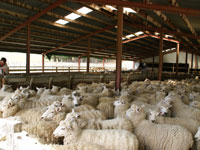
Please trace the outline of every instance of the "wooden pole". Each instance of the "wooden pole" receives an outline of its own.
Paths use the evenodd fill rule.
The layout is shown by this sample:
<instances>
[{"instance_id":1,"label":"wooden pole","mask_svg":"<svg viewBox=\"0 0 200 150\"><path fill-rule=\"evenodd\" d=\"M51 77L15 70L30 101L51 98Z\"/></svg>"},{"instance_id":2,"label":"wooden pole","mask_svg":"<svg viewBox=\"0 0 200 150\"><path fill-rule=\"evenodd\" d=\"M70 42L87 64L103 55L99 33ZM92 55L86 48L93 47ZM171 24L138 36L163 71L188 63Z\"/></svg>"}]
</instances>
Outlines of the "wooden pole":
<instances>
[{"instance_id":1,"label":"wooden pole","mask_svg":"<svg viewBox=\"0 0 200 150\"><path fill-rule=\"evenodd\" d=\"M161 81L162 79L162 73L163 59L163 51L162 53L163 49L163 33L160 33L160 42L159 55L159 67L158 76L158 80Z\"/></svg>"},{"instance_id":2,"label":"wooden pole","mask_svg":"<svg viewBox=\"0 0 200 150\"><path fill-rule=\"evenodd\" d=\"M119 6L118 9L118 15L117 30L117 53L116 57L117 55L116 64L116 79L115 77L116 82L115 89L118 91L122 90L121 89L121 67L122 57L121 59L122 55L122 44L123 28L123 7Z\"/></svg>"}]
</instances>

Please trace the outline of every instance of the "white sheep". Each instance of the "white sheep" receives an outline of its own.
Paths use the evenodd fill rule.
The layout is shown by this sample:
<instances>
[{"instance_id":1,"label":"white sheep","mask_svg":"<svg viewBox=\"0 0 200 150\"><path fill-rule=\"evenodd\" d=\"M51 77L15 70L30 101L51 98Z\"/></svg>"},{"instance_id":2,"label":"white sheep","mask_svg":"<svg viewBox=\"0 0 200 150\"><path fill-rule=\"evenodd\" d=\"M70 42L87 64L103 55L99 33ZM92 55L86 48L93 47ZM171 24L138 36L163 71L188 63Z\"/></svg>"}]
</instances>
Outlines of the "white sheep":
<instances>
[{"instance_id":1,"label":"white sheep","mask_svg":"<svg viewBox=\"0 0 200 150\"><path fill-rule=\"evenodd\" d=\"M83 142L85 143L77 143L66 145L48 145L49 150L104 150L106 149L102 146L95 144L89 143Z\"/></svg>"},{"instance_id":2,"label":"white sheep","mask_svg":"<svg viewBox=\"0 0 200 150\"><path fill-rule=\"evenodd\" d=\"M184 127L190 131L194 136L195 134L196 133L199 126L200 126L200 122L191 118L178 118L180 117L173 118L160 116L156 116L156 118L155 123L162 124L166 124L179 125Z\"/></svg>"},{"instance_id":3,"label":"white sheep","mask_svg":"<svg viewBox=\"0 0 200 150\"><path fill-rule=\"evenodd\" d=\"M72 121L76 121L77 123L80 127L80 128L85 129L94 129L98 130L107 129L114 129L127 130L131 132L133 131L133 127L131 122L128 119L124 118L118 118L106 120L97 119L96 121L96 119L92 119L88 120L81 117L81 115L75 115L77 116L72 116L67 118L67 120L65 120L61 123L59 124L66 124L71 122Z\"/></svg>"},{"instance_id":4,"label":"white sheep","mask_svg":"<svg viewBox=\"0 0 200 150\"><path fill-rule=\"evenodd\" d=\"M102 102L104 103L99 103L97 107L97 109L103 112L104 112L104 115L105 113L106 118L110 119L114 118L114 107L113 102Z\"/></svg>"},{"instance_id":5,"label":"white sheep","mask_svg":"<svg viewBox=\"0 0 200 150\"><path fill-rule=\"evenodd\" d=\"M189 131L183 127L176 125L157 124L153 124L153 123L147 120L145 120L146 116L146 114L142 111L136 112L130 108L126 113L127 117L130 119L133 124L134 128L134 134L138 137L140 144L140 150L148 149L155 150L187 150L191 148L192 148L193 142L192 134Z\"/></svg>"},{"instance_id":6,"label":"white sheep","mask_svg":"<svg viewBox=\"0 0 200 150\"><path fill-rule=\"evenodd\" d=\"M95 144L97 144L104 147L106 149L125 150L138 150L139 143L135 135L129 131L123 130L82 130L75 121L72 121L71 123L64 126L64 129L61 129L61 130L57 128L54 132L54 136L58 136L63 135L65 136L64 141L64 145L66 145L74 143L80 143L87 142Z\"/></svg>"},{"instance_id":7,"label":"white sheep","mask_svg":"<svg viewBox=\"0 0 200 150\"><path fill-rule=\"evenodd\" d=\"M99 103L106 102L113 102L117 100L113 97L100 97L99 99Z\"/></svg>"},{"instance_id":8,"label":"white sheep","mask_svg":"<svg viewBox=\"0 0 200 150\"><path fill-rule=\"evenodd\" d=\"M51 90L51 94L56 95L59 91L60 87L56 86L53 85Z\"/></svg>"},{"instance_id":9,"label":"white sheep","mask_svg":"<svg viewBox=\"0 0 200 150\"><path fill-rule=\"evenodd\" d=\"M24 130L30 134L35 136L43 143L55 143L55 144L59 142L59 139L55 138L53 135L53 131L57 128L58 124L52 121L47 121L41 120L41 121L30 123L32 124L23 124L22 126L22 130Z\"/></svg>"},{"instance_id":10,"label":"white sheep","mask_svg":"<svg viewBox=\"0 0 200 150\"><path fill-rule=\"evenodd\" d=\"M200 127L198 127L198 131L196 133L194 137L195 139L195 143L193 147L193 150L200 150Z\"/></svg>"},{"instance_id":11,"label":"white sheep","mask_svg":"<svg viewBox=\"0 0 200 150\"><path fill-rule=\"evenodd\" d=\"M89 120L90 119L100 119L105 120L106 118L103 112L102 112L98 110L86 110L88 111L74 112L74 111L70 113L67 114L66 119L67 121L67 118L71 118L71 116L75 116L80 115L81 117Z\"/></svg>"},{"instance_id":12,"label":"white sheep","mask_svg":"<svg viewBox=\"0 0 200 150\"><path fill-rule=\"evenodd\" d=\"M123 100L118 100L114 102L114 107L115 105L114 110L114 118L119 117L120 117L124 118L125 116L126 110L129 109L130 105L129 103Z\"/></svg>"}]
</instances>

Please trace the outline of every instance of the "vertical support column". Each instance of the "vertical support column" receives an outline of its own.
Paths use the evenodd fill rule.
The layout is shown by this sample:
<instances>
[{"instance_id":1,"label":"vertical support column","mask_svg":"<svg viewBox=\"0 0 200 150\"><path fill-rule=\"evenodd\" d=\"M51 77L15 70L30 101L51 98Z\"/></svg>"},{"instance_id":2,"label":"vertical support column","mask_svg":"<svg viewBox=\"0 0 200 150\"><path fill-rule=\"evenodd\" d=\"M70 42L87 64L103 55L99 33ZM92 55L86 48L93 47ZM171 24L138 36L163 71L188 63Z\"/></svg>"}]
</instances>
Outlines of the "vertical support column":
<instances>
[{"instance_id":1,"label":"vertical support column","mask_svg":"<svg viewBox=\"0 0 200 150\"><path fill-rule=\"evenodd\" d=\"M160 42L159 55L159 65L158 76L158 80L161 81L162 77L162 73L163 59L163 51L162 53L163 49L163 33L160 33Z\"/></svg>"},{"instance_id":2,"label":"vertical support column","mask_svg":"<svg viewBox=\"0 0 200 150\"><path fill-rule=\"evenodd\" d=\"M189 72L188 71L187 65L188 61L188 52L186 50L185 63L185 73Z\"/></svg>"},{"instance_id":3,"label":"vertical support column","mask_svg":"<svg viewBox=\"0 0 200 150\"><path fill-rule=\"evenodd\" d=\"M192 68L193 70L193 52L192 52L191 65L191 73L193 73Z\"/></svg>"},{"instance_id":4,"label":"vertical support column","mask_svg":"<svg viewBox=\"0 0 200 150\"><path fill-rule=\"evenodd\" d=\"M91 42L91 37L89 35L88 40L88 45L87 58L87 73L89 73L89 69L90 61L90 48L91 44L90 46Z\"/></svg>"},{"instance_id":5,"label":"vertical support column","mask_svg":"<svg viewBox=\"0 0 200 150\"><path fill-rule=\"evenodd\" d=\"M153 59L152 70L153 74L154 73L154 69L155 61L155 56L153 54Z\"/></svg>"},{"instance_id":6,"label":"vertical support column","mask_svg":"<svg viewBox=\"0 0 200 150\"><path fill-rule=\"evenodd\" d=\"M26 61L26 73L29 74L30 72L30 22L27 26L27 48Z\"/></svg>"},{"instance_id":7,"label":"vertical support column","mask_svg":"<svg viewBox=\"0 0 200 150\"><path fill-rule=\"evenodd\" d=\"M135 61L133 61L133 70L135 70Z\"/></svg>"},{"instance_id":8,"label":"vertical support column","mask_svg":"<svg viewBox=\"0 0 200 150\"><path fill-rule=\"evenodd\" d=\"M117 30L117 47L116 62L116 76L115 78L116 82L115 89L118 91L120 91L121 87L121 65L122 57L121 59L122 55L122 44L123 28L123 7L119 6L118 9L118 15Z\"/></svg>"},{"instance_id":9,"label":"vertical support column","mask_svg":"<svg viewBox=\"0 0 200 150\"><path fill-rule=\"evenodd\" d=\"M178 75L178 69L179 57L179 53L180 43L177 43L177 47L176 56L176 75Z\"/></svg>"},{"instance_id":10,"label":"vertical support column","mask_svg":"<svg viewBox=\"0 0 200 150\"><path fill-rule=\"evenodd\" d=\"M195 71L197 71L198 67L198 62L197 64L198 60L197 62L198 57L197 59L197 53L195 56Z\"/></svg>"},{"instance_id":11,"label":"vertical support column","mask_svg":"<svg viewBox=\"0 0 200 150\"><path fill-rule=\"evenodd\" d=\"M102 62L103 68L104 72L105 70L105 59L104 57Z\"/></svg>"},{"instance_id":12,"label":"vertical support column","mask_svg":"<svg viewBox=\"0 0 200 150\"><path fill-rule=\"evenodd\" d=\"M78 56L78 72L80 72L80 68L81 56Z\"/></svg>"},{"instance_id":13,"label":"vertical support column","mask_svg":"<svg viewBox=\"0 0 200 150\"><path fill-rule=\"evenodd\" d=\"M42 53L42 71L44 74L44 59L45 55L46 54Z\"/></svg>"}]
</instances>

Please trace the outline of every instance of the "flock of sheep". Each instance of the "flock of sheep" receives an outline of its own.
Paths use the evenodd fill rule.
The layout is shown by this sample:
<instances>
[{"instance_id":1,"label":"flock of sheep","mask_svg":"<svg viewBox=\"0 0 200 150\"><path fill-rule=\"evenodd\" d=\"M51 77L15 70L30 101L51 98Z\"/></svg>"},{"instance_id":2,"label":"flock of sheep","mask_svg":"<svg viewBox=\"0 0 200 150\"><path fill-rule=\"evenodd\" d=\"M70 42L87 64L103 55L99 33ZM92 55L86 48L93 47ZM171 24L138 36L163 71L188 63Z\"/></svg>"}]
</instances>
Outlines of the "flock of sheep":
<instances>
[{"instance_id":1,"label":"flock of sheep","mask_svg":"<svg viewBox=\"0 0 200 150\"><path fill-rule=\"evenodd\" d=\"M54 86L50 89L42 88L31 89L28 87L21 87L13 91L11 87L7 85L3 86L0 91L0 117L10 119L18 120L22 122L22 130L26 131L30 135L39 139L41 143L47 144L51 150L142 150L200 150L200 80L196 79L188 79L180 81L167 80L165 81L151 81L147 79L143 82L135 81L128 85L126 82L122 83L122 89L119 93L114 90L114 82L106 83L96 83L88 84L80 83L75 90ZM0 137L0 140L6 138Z\"/></svg>"}]
</instances>

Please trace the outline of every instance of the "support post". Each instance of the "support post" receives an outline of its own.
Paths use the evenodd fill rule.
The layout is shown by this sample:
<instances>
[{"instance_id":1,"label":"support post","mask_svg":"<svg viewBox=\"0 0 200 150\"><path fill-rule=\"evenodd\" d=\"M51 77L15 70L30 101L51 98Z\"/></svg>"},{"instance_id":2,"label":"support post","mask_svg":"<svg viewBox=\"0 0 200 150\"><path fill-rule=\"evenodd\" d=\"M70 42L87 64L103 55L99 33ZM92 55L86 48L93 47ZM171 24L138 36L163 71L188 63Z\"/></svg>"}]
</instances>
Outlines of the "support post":
<instances>
[{"instance_id":1,"label":"support post","mask_svg":"<svg viewBox=\"0 0 200 150\"><path fill-rule=\"evenodd\" d=\"M188 52L186 50L185 63L185 73L189 72L188 71L187 65L188 61Z\"/></svg>"},{"instance_id":2,"label":"support post","mask_svg":"<svg viewBox=\"0 0 200 150\"><path fill-rule=\"evenodd\" d=\"M78 56L78 72L80 72L80 68L81 56Z\"/></svg>"},{"instance_id":3,"label":"support post","mask_svg":"<svg viewBox=\"0 0 200 150\"><path fill-rule=\"evenodd\" d=\"M177 47L176 56L176 75L178 75L178 70L179 56L179 51L180 45L181 44L177 43Z\"/></svg>"},{"instance_id":4,"label":"support post","mask_svg":"<svg viewBox=\"0 0 200 150\"><path fill-rule=\"evenodd\" d=\"M133 70L135 70L135 61L133 61Z\"/></svg>"},{"instance_id":5,"label":"support post","mask_svg":"<svg viewBox=\"0 0 200 150\"><path fill-rule=\"evenodd\" d=\"M118 15L117 30L117 53L116 57L117 55L116 64L116 79L115 77L116 82L115 89L118 91L120 91L121 87L121 63L122 59L121 61L122 51L122 44L123 28L123 7L119 6L118 9Z\"/></svg>"},{"instance_id":6,"label":"support post","mask_svg":"<svg viewBox=\"0 0 200 150\"><path fill-rule=\"evenodd\" d=\"M89 73L89 68L90 66L89 67L90 63L90 48L91 44L90 46L91 42L90 44L91 40L91 37L89 35L88 40L88 45L87 58L87 73Z\"/></svg>"},{"instance_id":7,"label":"support post","mask_svg":"<svg viewBox=\"0 0 200 150\"><path fill-rule=\"evenodd\" d=\"M162 73L163 59L163 52L162 54L163 48L163 33L161 33L160 36L160 42L159 55L159 67L158 76L158 80L161 81L162 77Z\"/></svg>"},{"instance_id":8,"label":"support post","mask_svg":"<svg viewBox=\"0 0 200 150\"><path fill-rule=\"evenodd\" d=\"M105 59L104 57L102 62L103 68L104 72L105 70Z\"/></svg>"},{"instance_id":9,"label":"support post","mask_svg":"<svg viewBox=\"0 0 200 150\"><path fill-rule=\"evenodd\" d=\"M191 65L191 73L193 73L192 68L193 70L193 52L192 52Z\"/></svg>"},{"instance_id":10,"label":"support post","mask_svg":"<svg viewBox=\"0 0 200 150\"><path fill-rule=\"evenodd\" d=\"M27 48L26 61L26 73L29 74L30 72L30 24L31 23L27 24Z\"/></svg>"},{"instance_id":11,"label":"support post","mask_svg":"<svg viewBox=\"0 0 200 150\"><path fill-rule=\"evenodd\" d=\"M153 74L154 73L154 69L155 61L155 56L153 54L153 59L152 70Z\"/></svg>"},{"instance_id":12,"label":"support post","mask_svg":"<svg viewBox=\"0 0 200 150\"><path fill-rule=\"evenodd\" d=\"M197 53L195 56L195 70L197 73L198 65L198 59L197 61L198 57L197 59Z\"/></svg>"},{"instance_id":13,"label":"support post","mask_svg":"<svg viewBox=\"0 0 200 150\"><path fill-rule=\"evenodd\" d=\"M45 55L46 54L42 53L42 71L44 74L44 59Z\"/></svg>"}]
</instances>

